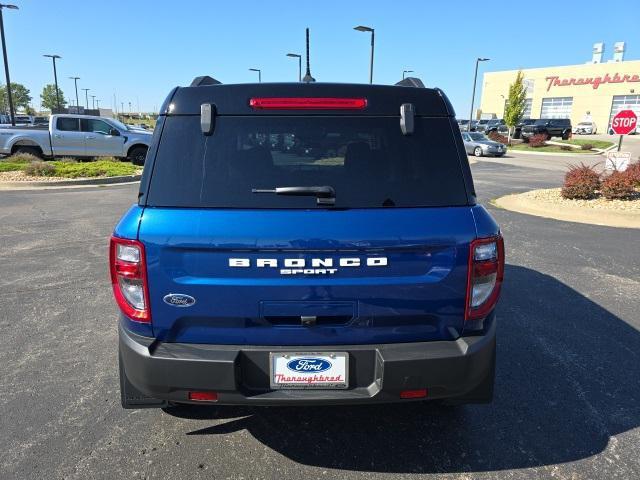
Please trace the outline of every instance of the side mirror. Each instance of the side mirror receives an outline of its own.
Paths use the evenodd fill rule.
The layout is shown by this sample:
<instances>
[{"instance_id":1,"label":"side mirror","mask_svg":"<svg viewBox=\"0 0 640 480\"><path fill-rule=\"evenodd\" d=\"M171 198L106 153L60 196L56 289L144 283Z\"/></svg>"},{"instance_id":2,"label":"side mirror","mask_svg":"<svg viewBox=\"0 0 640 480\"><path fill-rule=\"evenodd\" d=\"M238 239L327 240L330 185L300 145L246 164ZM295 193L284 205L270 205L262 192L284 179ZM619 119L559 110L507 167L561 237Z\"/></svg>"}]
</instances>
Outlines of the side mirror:
<instances>
[{"instance_id":1,"label":"side mirror","mask_svg":"<svg viewBox=\"0 0 640 480\"><path fill-rule=\"evenodd\" d=\"M120 136L120 133L118 129L112 128L109 133L112 136Z\"/></svg>"}]
</instances>

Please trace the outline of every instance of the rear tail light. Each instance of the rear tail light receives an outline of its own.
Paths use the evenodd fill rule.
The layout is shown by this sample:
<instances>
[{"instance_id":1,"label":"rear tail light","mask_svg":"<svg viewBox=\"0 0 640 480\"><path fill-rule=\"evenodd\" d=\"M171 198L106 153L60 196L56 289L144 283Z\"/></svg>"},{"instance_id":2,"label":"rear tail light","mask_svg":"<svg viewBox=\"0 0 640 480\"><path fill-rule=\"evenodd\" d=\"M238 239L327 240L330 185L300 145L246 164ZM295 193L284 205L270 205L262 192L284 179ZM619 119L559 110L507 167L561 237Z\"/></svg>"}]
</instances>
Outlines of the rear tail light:
<instances>
[{"instance_id":1,"label":"rear tail light","mask_svg":"<svg viewBox=\"0 0 640 480\"><path fill-rule=\"evenodd\" d=\"M250 98L249 105L254 109L264 110L267 109L290 110L359 110L363 109L367 106L367 102L366 98L338 98L316 97L269 97L255 98Z\"/></svg>"},{"instance_id":2,"label":"rear tail light","mask_svg":"<svg viewBox=\"0 0 640 480\"><path fill-rule=\"evenodd\" d=\"M124 314L131 319L138 322L151 323L145 253L144 247L141 242L134 240L129 240L111 236L110 244L110 268L112 285L115 298L118 305Z\"/></svg>"},{"instance_id":3,"label":"rear tail light","mask_svg":"<svg viewBox=\"0 0 640 480\"><path fill-rule=\"evenodd\" d=\"M504 245L502 235L480 239L472 241L470 247L467 292L465 315L465 320L473 320L480 319L488 315L495 306L498 300L504 273Z\"/></svg>"}]
</instances>

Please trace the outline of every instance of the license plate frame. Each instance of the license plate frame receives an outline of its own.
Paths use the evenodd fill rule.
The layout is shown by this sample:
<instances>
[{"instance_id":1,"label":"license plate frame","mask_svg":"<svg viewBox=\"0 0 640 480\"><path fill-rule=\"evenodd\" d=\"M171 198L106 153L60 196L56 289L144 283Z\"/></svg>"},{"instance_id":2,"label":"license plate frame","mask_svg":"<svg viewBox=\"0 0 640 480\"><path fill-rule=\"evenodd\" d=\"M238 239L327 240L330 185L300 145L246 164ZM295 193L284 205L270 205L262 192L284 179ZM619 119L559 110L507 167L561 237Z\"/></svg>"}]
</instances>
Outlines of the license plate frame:
<instances>
[{"instance_id":1,"label":"license plate frame","mask_svg":"<svg viewBox=\"0 0 640 480\"><path fill-rule=\"evenodd\" d=\"M349 387L349 352L319 352L269 352L269 366L270 386L272 390L343 390ZM320 360L331 363L331 368L319 371L311 370L306 372L293 370L288 366L292 361L305 360ZM344 377L344 381L313 381L310 377L324 376L334 378L341 373ZM305 381L286 381L286 378L276 381L276 375L281 375L290 374L287 378L305 379ZM317 362L311 362L312 366ZM334 369L334 361L337 363Z\"/></svg>"}]
</instances>

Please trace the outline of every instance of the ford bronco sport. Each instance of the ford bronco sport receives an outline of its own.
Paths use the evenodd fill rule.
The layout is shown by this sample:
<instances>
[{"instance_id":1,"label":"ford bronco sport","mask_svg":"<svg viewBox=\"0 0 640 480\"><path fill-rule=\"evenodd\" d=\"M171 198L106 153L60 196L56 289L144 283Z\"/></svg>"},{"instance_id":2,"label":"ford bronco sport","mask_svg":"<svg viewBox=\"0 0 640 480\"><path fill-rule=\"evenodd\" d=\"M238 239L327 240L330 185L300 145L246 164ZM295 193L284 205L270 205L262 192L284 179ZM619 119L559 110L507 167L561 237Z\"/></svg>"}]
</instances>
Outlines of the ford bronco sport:
<instances>
[{"instance_id":1,"label":"ford bronco sport","mask_svg":"<svg viewBox=\"0 0 640 480\"><path fill-rule=\"evenodd\" d=\"M163 104L147 157L137 203L119 220L110 242L110 263L113 291L120 310L119 349L122 406L126 408L163 407L184 403L265 405L370 403L438 399L457 404L492 401L495 360L495 308L503 279L504 251L500 228L483 207L477 204L470 168L452 106L441 89L424 88L416 78L394 86L316 83L223 85L209 77L199 77L188 87L174 89Z\"/></svg>"}]
</instances>

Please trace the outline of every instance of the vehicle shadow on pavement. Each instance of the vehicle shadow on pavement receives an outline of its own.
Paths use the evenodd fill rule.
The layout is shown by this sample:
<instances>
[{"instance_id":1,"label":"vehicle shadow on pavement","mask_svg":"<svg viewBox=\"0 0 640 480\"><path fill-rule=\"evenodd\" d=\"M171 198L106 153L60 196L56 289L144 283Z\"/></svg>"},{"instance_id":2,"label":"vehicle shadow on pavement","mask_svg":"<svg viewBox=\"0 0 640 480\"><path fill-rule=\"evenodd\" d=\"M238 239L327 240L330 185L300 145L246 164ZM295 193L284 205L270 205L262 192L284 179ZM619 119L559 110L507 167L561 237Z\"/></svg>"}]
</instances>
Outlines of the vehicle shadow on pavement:
<instances>
[{"instance_id":1,"label":"vehicle shadow on pavement","mask_svg":"<svg viewBox=\"0 0 640 480\"><path fill-rule=\"evenodd\" d=\"M611 436L636 428L640 423L640 332L570 287L547 275L519 266L507 266L502 300L499 306L498 359L494 404L448 408L427 402L376 406L267 408L215 407L208 409L182 407L166 410L172 415L203 420L209 425L186 435L218 435L245 430L271 449L299 463L326 468L382 472L466 472L526 468L574 461L594 455L606 448Z\"/></svg>"}]
</instances>

